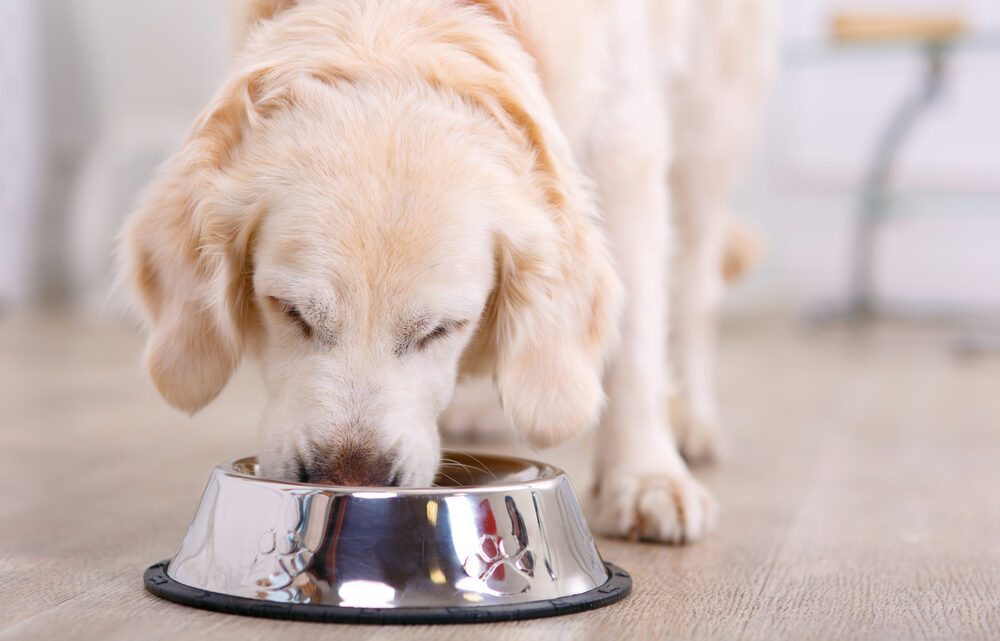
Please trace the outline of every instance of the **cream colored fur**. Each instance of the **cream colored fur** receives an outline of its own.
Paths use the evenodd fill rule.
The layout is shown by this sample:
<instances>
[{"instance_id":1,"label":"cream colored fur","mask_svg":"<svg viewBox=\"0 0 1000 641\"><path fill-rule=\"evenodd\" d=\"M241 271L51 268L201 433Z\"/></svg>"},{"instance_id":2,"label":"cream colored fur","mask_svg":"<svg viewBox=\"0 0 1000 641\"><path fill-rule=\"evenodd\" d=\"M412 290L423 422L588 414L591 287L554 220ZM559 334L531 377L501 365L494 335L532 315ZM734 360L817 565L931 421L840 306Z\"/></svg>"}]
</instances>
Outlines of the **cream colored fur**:
<instances>
[{"instance_id":1,"label":"cream colored fur","mask_svg":"<svg viewBox=\"0 0 1000 641\"><path fill-rule=\"evenodd\" d=\"M216 396L245 352L259 358L268 390L260 458L267 474L292 479L350 450L391 462L389 481L411 486L431 483L440 458L437 423L460 376L489 376L498 392L506 418L523 438L540 447L558 442L599 421L595 525L601 532L666 541L696 540L712 526L713 501L687 470L672 435L667 401L673 388L667 350L672 233L668 173L679 125L674 124L676 73L689 65L691 30L712 18L684 0L613 2L605 0L367 0L253 1L241 18L252 28L230 78L197 122L185 144L150 188L124 231L125 265L150 325L146 359L153 380L170 403L194 413ZM695 412L702 376L680 367L680 401L691 405L684 444L715 418ZM755 0L717 0L714 5L761 4ZM689 295L697 315L706 307L700 296ZM671 185L699 182L675 172ZM695 201L688 216L699 217L703 201Z\"/></svg>"}]
</instances>

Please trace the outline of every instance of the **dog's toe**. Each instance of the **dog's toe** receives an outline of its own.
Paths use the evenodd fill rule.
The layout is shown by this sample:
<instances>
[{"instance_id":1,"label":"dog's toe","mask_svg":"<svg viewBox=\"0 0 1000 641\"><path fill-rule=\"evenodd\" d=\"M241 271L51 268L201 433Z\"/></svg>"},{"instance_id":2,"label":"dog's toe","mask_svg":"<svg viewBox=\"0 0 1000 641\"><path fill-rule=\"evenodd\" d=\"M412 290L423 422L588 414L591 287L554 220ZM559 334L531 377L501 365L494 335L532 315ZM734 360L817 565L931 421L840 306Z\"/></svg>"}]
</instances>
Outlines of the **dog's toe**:
<instances>
[{"instance_id":1,"label":"dog's toe","mask_svg":"<svg viewBox=\"0 0 1000 641\"><path fill-rule=\"evenodd\" d=\"M679 401L672 409L672 418L673 428L678 449L686 461L690 464L712 463L724 458L726 451L726 441L716 412L699 412L691 411L683 401Z\"/></svg>"},{"instance_id":2,"label":"dog's toe","mask_svg":"<svg viewBox=\"0 0 1000 641\"><path fill-rule=\"evenodd\" d=\"M683 457L691 464L712 463L724 457L725 453L725 439L721 430L716 423L697 419L692 417L685 422L683 429L677 429L678 448Z\"/></svg>"},{"instance_id":3,"label":"dog's toe","mask_svg":"<svg viewBox=\"0 0 1000 641\"><path fill-rule=\"evenodd\" d=\"M686 471L674 473L637 475L625 472L604 474L595 489L591 520L594 531L609 536L638 540L671 543L684 543L699 540L714 527L717 510L714 500L705 488Z\"/></svg>"}]
</instances>

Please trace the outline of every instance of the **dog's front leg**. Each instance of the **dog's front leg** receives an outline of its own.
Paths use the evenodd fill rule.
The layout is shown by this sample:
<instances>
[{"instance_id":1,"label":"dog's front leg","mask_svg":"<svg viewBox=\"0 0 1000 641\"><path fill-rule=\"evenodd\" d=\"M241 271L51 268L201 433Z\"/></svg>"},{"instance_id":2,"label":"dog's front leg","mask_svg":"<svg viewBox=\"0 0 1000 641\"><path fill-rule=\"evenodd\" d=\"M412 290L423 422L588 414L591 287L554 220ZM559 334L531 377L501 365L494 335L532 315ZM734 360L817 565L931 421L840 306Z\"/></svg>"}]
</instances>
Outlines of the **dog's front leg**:
<instances>
[{"instance_id":1,"label":"dog's front leg","mask_svg":"<svg viewBox=\"0 0 1000 641\"><path fill-rule=\"evenodd\" d=\"M699 539L712 527L716 508L710 495L691 475L676 446L671 427L667 401L670 386L667 348L670 246L672 241L666 178L669 155L666 100L651 87L629 92L617 105L606 112L592 144L588 162L605 215L607 234L627 293L620 346L610 361L605 381L608 403L596 440L596 467L592 524L602 534L676 543Z\"/></svg>"},{"instance_id":2,"label":"dog's front leg","mask_svg":"<svg viewBox=\"0 0 1000 641\"><path fill-rule=\"evenodd\" d=\"M676 397L671 405L673 425L680 449L689 462L712 461L722 453L723 439L719 424L719 413L715 396L713 369L715 356L716 310L723 289L722 276L723 248L726 220L723 213L725 188L712 175L713 168L693 160L678 158L672 171L670 187L673 198L675 229L677 233L677 251L672 263L674 270L673 294L670 307L672 338L671 344L673 373L676 378Z\"/></svg>"}]
</instances>

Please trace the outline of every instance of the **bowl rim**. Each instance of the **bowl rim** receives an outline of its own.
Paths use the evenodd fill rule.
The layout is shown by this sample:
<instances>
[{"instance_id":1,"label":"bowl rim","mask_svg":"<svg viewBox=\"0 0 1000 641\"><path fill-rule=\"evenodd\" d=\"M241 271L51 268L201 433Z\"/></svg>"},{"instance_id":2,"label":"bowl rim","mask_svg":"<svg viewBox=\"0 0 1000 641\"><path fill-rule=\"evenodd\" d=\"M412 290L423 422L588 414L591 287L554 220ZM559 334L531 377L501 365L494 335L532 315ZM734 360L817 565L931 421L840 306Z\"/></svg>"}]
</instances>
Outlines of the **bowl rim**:
<instances>
[{"instance_id":1,"label":"bowl rim","mask_svg":"<svg viewBox=\"0 0 1000 641\"><path fill-rule=\"evenodd\" d=\"M216 466L216 470L230 477L235 477L249 482L272 486L280 486L296 493L306 489L311 493L321 493L352 496L358 498L386 499L400 497L427 496L454 496L488 494L507 491L545 490L569 477L562 469L549 463L522 457L488 453L474 453L457 450L442 450L442 456L459 454L481 458L500 459L538 468L541 472L538 478L521 482L502 482L463 486L397 487L389 486L346 486L308 483L265 478L239 470L236 465L253 460L253 465L257 465L257 455L240 456L225 460Z\"/></svg>"}]
</instances>

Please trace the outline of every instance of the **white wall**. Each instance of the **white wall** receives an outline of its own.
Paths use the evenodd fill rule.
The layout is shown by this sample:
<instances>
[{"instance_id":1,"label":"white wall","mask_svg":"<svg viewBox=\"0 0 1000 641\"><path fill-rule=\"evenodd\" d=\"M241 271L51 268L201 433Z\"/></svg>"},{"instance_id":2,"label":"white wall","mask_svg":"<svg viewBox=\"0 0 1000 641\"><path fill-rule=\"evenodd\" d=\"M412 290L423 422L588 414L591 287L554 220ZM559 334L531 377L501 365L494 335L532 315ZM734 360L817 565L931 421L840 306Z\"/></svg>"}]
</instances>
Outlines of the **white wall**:
<instances>
[{"instance_id":1,"label":"white wall","mask_svg":"<svg viewBox=\"0 0 1000 641\"><path fill-rule=\"evenodd\" d=\"M39 130L29 146L41 160L40 179L30 195L17 236L23 254L17 271L8 266L11 260L0 259L0 282L8 283L17 300L61 300L88 286L98 307L110 280L114 228L130 208L137 188L148 179L149 171L173 148L222 79L227 61L226 0L3 0L0 7L28 7L34 20L16 33L38 44L30 56L14 63L32 79L34 104L26 115L3 113L3 130L21 131L33 114ZM5 214L0 235L7 243L13 237ZM16 23L0 21L1 32ZM0 96L0 104L7 105L8 97ZM0 46L11 46L6 37ZM85 213L74 217L74 209Z\"/></svg>"},{"instance_id":2,"label":"white wall","mask_svg":"<svg viewBox=\"0 0 1000 641\"><path fill-rule=\"evenodd\" d=\"M110 232L129 209L135 193L158 160L171 150L218 84L226 66L226 0L3 0L0 4L0 67L13 90L0 95L0 143L16 152L0 154L0 214L0 299L56 298L83 290L98 299L112 262ZM808 60L802 54L790 60L770 102L760 146L738 200L745 214L760 227L770 249L760 269L734 292L732 308L745 311L774 306L809 306L841 295L845 281L857 182L877 134L897 101L918 82L919 61L903 50L878 53L826 53ZM907 190L946 191L945 196L911 198L900 204L900 218L882 234L879 287L888 300L961 306L1000 305L1000 252L993 250L1000 233L1000 36L993 36L991 48L960 52L954 57L947 94L921 122L901 157L897 185ZM834 0L782 0L786 42L823 42L831 10L846 3ZM959 8L976 28L1000 31L1000 3L996 0L922 1L923 6ZM909 0L880 0L878 6L913 6ZM87 212L73 221L68 210Z\"/></svg>"},{"instance_id":3,"label":"white wall","mask_svg":"<svg viewBox=\"0 0 1000 641\"><path fill-rule=\"evenodd\" d=\"M898 103L919 84L923 61L911 47L888 47L859 49L815 47L826 38L830 16L837 7L874 5L823 0L785 0L784 5L785 68L773 92L759 148L739 199L745 213L759 225L769 245L768 257L757 274L733 293L732 309L749 311L762 306L810 307L838 300L846 290L858 185L877 138ZM978 32L994 32L983 45L957 51L950 59L946 93L919 120L902 150L892 183L899 191L891 219L879 236L876 287L888 307L946 312L1000 307L1000 100L1000 2L990 0L922 2L920 6L960 10ZM878 7L909 7L914 2L884 0Z\"/></svg>"},{"instance_id":4,"label":"white wall","mask_svg":"<svg viewBox=\"0 0 1000 641\"><path fill-rule=\"evenodd\" d=\"M28 277L31 244L34 240L32 217L38 206L39 181L43 162L39 125L37 114L39 95L36 34L37 14L32 0L8 0L0 4L0 85L3 89L3 96L0 100L0 308L25 301L28 295Z\"/></svg>"}]
</instances>

